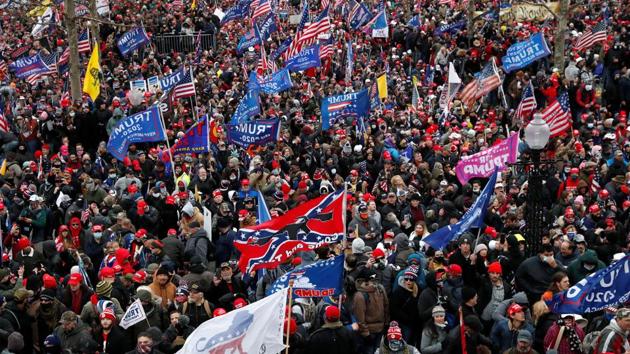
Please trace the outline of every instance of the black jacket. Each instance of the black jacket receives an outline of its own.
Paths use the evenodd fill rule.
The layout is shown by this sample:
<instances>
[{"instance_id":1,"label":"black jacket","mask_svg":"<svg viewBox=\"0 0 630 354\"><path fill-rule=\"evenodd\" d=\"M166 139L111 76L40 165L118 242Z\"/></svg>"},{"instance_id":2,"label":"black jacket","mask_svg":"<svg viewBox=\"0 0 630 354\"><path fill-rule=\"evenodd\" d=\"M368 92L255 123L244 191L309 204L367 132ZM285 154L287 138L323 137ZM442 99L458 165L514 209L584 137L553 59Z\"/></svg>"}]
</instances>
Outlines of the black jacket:
<instances>
[{"instance_id":1,"label":"black jacket","mask_svg":"<svg viewBox=\"0 0 630 354\"><path fill-rule=\"evenodd\" d=\"M343 326L341 322L325 323L321 328L313 332L310 337L304 353L307 354L318 354L322 353L333 354L355 354L357 346L356 347L353 333L347 328Z\"/></svg>"},{"instance_id":2,"label":"black jacket","mask_svg":"<svg viewBox=\"0 0 630 354\"><path fill-rule=\"evenodd\" d=\"M481 281L480 287L478 289L478 302L476 308L477 312L481 317L481 315L486 307L490 302L492 298L492 290L493 286L490 280L487 276L484 276ZM513 290L511 284L504 280L503 279L504 300L511 298L513 295Z\"/></svg>"},{"instance_id":3,"label":"black jacket","mask_svg":"<svg viewBox=\"0 0 630 354\"><path fill-rule=\"evenodd\" d=\"M102 329L93 336L93 338L98 345L98 349L100 353L109 353L113 354L124 353L134 348L134 346L130 336L122 329L117 325L113 325L113 326L107 338L105 349L103 349L105 342Z\"/></svg>"},{"instance_id":4,"label":"black jacket","mask_svg":"<svg viewBox=\"0 0 630 354\"><path fill-rule=\"evenodd\" d=\"M518 268L515 276L517 288L525 292L528 297L529 303L532 304L538 301L540 297L547 289L552 280L552 275L564 269L558 264L556 268L552 268L547 264L542 261L538 255L535 255L525 260Z\"/></svg>"}]
</instances>

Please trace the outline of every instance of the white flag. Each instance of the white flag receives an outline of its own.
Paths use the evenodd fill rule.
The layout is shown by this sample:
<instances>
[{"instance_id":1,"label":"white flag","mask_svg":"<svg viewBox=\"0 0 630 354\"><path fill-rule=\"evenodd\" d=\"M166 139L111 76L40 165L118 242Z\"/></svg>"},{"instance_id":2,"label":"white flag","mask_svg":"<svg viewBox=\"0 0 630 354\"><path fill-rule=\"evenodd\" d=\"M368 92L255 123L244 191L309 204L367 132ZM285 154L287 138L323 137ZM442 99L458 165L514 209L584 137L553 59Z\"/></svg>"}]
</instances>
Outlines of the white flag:
<instances>
[{"instance_id":1,"label":"white flag","mask_svg":"<svg viewBox=\"0 0 630 354\"><path fill-rule=\"evenodd\" d=\"M126 329L133 325L146 319L146 314L139 299L136 299L130 306L125 313L123 317L120 322L120 326L125 329Z\"/></svg>"},{"instance_id":2,"label":"white flag","mask_svg":"<svg viewBox=\"0 0 630 354\"><path fill-rule=\"evenodd\" d=\"M208 239L212 241L212 216L211 211L204 206L203 209L203 227L204 229L207 233Z\"/></svg>"},{"instance_id":3,"label":"white flag","mask_svg":"<svg viewBox=\"0 0 630 354\"><path fill-rule=\"evenodd\" d=\"M440 98L440 107L444 109L444 113L449 113L449 105L451 101L455 96L459 90L462 82L455 69L453 63L449 62L449 66L448 81L443 89L442 94Z\"/></svg>"},{"instance_id":4,"label":"white flag","mask_svg":"<svg viewBox=\"0 0 630 354\"><path fill-rule=\"evenodd\" d=\"M278 353L284 349L283 338L285 314L285 306L288 289L284 289L261 300L216 318L211 319L201 324L186 340L185 344L177 354L238 353Z\"/></svg>"}]
</instances>

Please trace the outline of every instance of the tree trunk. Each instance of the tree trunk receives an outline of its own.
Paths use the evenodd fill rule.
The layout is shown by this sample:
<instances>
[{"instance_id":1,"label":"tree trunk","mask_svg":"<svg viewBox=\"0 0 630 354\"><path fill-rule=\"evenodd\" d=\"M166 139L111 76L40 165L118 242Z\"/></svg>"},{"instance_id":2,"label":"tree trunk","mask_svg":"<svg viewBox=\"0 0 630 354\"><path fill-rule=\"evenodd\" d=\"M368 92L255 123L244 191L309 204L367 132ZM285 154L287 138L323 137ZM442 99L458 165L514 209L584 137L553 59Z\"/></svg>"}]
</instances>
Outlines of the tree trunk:
<instances>
[{"instance_id":1,"label":"tree trunk","mask_svg":"<svg viewBox=\"0 0 630 354\"><path fill-rule=\"evenodd\" d=\"M569 6L569 0L560 0L559 11L557 15L557 25L555 30L554 39L554 66L560 70L558 71L562 74L564 73L565 65L565 41L567 25L567 21Z\"/></svg>"},{"instance_id":2,"label":"tree trunk","mask_svg":"<svg viewBox=\"0 0 630 354\"><path fill-rule=\"evenodd\" d=\"M70 70L70 78L71 96L74 102L78 101L82 101L82 91L80 73L80 68L78 46L78 38L75 13L75 5L74 0L65 1L65 14L64 19L68 36L68 43L70 50L70 56L69 60Z\"/></svg>"}]
</instances>

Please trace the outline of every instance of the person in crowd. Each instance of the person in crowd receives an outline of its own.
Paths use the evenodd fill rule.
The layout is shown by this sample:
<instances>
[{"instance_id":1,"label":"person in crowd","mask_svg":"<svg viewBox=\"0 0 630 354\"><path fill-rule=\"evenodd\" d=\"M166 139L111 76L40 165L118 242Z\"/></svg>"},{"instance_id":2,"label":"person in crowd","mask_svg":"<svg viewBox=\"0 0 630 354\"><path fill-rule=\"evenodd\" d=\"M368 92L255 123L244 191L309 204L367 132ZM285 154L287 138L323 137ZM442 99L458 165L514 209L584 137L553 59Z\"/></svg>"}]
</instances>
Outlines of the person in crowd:
<instances>
[{"instance_id":1,"label":"person in crowd","mask_svg":"<svg viewBox=\"0 0 630 354\"><path fill-rule=\"evenodd\" d=\"M446 341L448 334L445 308L437 304L432 310L433 321L426 324L423 329L420 349L421 353L434 354L439 353L443 353L447 346L448 342Z\"/></svg>"},{"instance_id":2,"label":"person in crowd","mask_svg":"<svg viewBox=\"0 0 630 354\"><path fill-rule=\"evenodd\" d=\"M323 351L335 353L348 353L352 354L357 353L357 349L354 336L352 331L344 326L341 321L341 313L338 307L334 305L330 305L325 308L324 319L324 324L318 329L311 333L306 346L306 353L319 353Z\"/></svg>"}]
</instances>

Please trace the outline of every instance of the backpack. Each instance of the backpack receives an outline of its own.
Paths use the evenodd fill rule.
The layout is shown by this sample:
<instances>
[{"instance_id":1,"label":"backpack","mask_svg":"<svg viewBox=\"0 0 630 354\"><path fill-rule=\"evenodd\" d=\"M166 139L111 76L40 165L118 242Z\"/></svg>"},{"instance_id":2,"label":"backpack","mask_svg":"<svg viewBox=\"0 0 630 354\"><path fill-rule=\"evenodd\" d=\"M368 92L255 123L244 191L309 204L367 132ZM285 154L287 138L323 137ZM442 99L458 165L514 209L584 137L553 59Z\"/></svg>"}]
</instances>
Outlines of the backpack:
<instances>
[{"instance_id":1,"label":"backpack","mask_svg":"<svg viewBox=\"0 0 630 354\"><path fill-rule=\"evenodd\" d=\"M189 261L192 257L196 255L197 244L200 240L203 237L194 237L194 242L192 247L184 252L184 258ZM214 255L215 249L214 245L210 239L206 238L207 242L206 255L206 261L210 262L214 261Z\"/></svg>"},{"instance_id":2,"label":"backpack","mask_svg":"<svg viewBox=\"0 0 630 354\"><path fill-rule=\"evenodd\" d=\"M204 310L210 319L211 318L213 317L212 314L208 301L204 299L203 306ZM183 305L182 310L182 314L186 315L189 302L185 302Z\"/></svg>"},{"instance_id":3,"label":"backpack","mask_svg":"<svg viewBox=\"0 0 630 354\"><path fill-rule=\"evenodd\" d=\"M594 354L597 347L600 341L600 339L601 331L594 331L585 335L585 336L582 343L582 352L586 354Z\"/></svg>"}]
</instances>

